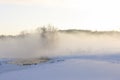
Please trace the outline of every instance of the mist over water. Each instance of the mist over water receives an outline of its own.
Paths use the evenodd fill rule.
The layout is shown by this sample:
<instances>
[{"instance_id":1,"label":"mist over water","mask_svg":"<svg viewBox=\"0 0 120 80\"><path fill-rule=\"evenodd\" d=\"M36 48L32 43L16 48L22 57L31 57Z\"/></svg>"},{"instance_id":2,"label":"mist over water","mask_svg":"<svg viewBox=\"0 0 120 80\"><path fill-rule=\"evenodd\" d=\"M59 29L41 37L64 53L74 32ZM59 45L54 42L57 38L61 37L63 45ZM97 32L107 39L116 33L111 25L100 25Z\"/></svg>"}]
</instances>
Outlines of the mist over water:
<instances>
[{"instance_id":1,"label":"mist over water","mask_svg":"<svg viewBox=\"0 0 120 80\"><path fill-rule=\"evenodd\" d=\"M120 33L118 32L108 31L110 32L96 32L80 30L59 30L61 31L50 32L52 31L44 32L38 32L21 35L13 36L8 36L0 37L0 58L26 58L43 57L50 57L75 55L99 55L120 54Z\"/></svg>"}]
</instances>

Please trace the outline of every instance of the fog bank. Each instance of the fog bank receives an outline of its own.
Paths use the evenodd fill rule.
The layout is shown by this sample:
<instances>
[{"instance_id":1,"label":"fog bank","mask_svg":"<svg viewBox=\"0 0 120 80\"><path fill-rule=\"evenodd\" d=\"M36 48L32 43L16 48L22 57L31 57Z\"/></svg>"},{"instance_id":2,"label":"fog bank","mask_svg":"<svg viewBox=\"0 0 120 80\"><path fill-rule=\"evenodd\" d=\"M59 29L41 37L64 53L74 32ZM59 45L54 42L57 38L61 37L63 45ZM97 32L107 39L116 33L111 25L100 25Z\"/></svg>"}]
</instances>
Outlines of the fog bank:
<instances>
[{"instance_id":1,"label":"fog bank","mask_svg":"<svg viewBox=\"0 0 120 80\"><path fill-rule=\"evenodd\" d=\"M1 36L0 39L0 58L26 58L43 57L54 57L58 56L75 55L98 55L115 54L119 54L120 52L120 33L118 32L108 31L110 32L96 32L80 30L65 30L51 31L51 30L46 31L43 29L38 32L31 33L27 34L23 34L14 36Z\"/></svg>"}]
</instances>

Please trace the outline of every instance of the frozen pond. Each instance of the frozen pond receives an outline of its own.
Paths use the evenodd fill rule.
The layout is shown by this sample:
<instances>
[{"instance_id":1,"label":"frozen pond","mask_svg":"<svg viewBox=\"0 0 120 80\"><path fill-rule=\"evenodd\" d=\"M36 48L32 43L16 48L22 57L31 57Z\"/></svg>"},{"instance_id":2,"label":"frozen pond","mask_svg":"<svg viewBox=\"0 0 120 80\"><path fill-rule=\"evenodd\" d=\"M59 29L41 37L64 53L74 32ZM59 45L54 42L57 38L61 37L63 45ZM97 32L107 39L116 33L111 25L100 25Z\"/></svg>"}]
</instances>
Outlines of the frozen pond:
<instances>
[{"instance_id":1,"label":"frozen pond","mask_svg":"<svg viewBox=\"0 0 120 80\"><path fill-rule=\"evenodd\" d=\"M57 58L52 61L50 61L47 63L33 66L30 68L23 69L19 70L15 70L0 74L0 80L120 80L120 67L119 60L117 58L113 58L115 57L114 55L112 60L112 57L104 57L100 58L91 56L83 56L81 57L65 57Z\"/></svg>"}]
</instances>

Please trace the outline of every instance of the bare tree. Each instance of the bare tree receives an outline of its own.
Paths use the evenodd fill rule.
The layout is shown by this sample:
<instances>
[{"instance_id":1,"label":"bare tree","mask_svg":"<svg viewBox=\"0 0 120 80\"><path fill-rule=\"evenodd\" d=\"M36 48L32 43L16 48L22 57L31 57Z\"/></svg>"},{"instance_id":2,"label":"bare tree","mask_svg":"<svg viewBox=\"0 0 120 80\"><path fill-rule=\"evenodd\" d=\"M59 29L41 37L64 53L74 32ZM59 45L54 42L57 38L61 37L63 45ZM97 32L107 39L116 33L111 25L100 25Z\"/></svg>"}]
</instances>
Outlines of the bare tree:
<instances>
[{"instance_id":1,"label":"bare tree","mask_svg":"<svg viewBox=\"0 0 120 80\"><path fill-rule=\"evenodd\" d=\"M51 49L54 45L56 40L57 35L56 37L57 31L57 30L54 26L48 25L49 26L45 26L38 28L37 27L37 31L40 35L40 38L42 42L41 43L42 47L45 47L43 48L48 47L46 48L51 47Z\"/></svg>"}]
</instances>

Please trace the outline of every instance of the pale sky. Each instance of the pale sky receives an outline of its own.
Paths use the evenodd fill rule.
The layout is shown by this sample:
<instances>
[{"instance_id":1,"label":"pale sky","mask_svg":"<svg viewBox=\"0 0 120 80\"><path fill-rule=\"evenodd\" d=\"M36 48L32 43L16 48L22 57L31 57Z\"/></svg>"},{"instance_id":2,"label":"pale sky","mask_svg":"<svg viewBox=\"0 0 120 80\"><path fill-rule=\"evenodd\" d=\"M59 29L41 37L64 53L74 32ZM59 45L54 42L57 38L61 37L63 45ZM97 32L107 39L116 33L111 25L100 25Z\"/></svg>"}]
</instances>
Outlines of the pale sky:
<instances>
[{"instance_id":1,"label":"pale sky","mask_svg":"<svg viewBox=\"0 0 120 80\"><path fill-rule=\"evenodd\" d=\"M100 30L116 30L120 29L120 1L118 0L0 0L0 34L16 34L23 30L29 30L34 29L40 26L44 25L51 24L58 28L63 29L75 28L80 29Z\"/></svg>"}]
</instances>

